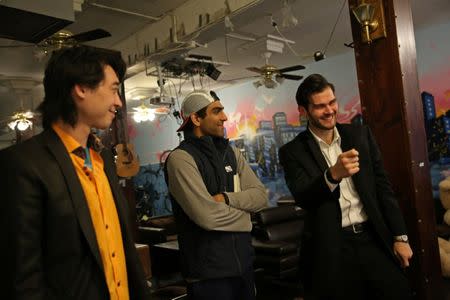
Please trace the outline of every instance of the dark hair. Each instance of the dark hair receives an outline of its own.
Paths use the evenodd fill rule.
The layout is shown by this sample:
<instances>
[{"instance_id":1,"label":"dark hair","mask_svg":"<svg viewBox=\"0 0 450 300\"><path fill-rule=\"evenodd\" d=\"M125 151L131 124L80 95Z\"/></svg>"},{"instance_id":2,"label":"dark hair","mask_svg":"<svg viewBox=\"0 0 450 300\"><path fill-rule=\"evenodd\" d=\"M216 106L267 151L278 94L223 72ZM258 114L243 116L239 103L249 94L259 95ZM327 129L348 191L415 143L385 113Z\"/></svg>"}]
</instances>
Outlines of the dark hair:
<instances>
[{"instance_id":1,"label":"dark hair","mask_svg":"<svg viewBox=\"0 0 450 300\"><path fill-rule=\"evenodd\" d=\"M205 118L207 109L207 108L209 105L201 109L194 114L198 115L201 118ZM192 131L194 129L194 125L191 120L184 126L183 131Z\"/></svg>"},{"instance_id":2,"label":"dark hair","mask_svg":"<svg viewBox=\"0 0 450 300\"><path fill-rule=\"evenodd\" d=\"M101 49L87 46L81 45L54 51L47 65L43 82L45 94L44 100L38 108L42 115L43 125L44 129L50 128L53 123L60 118L65 122L73 126L76 124L78 116L74 100L71 95L73 87L77 84L83 85L91 89L95 89L104 78L104 68L107 64L112 67L120 81L122 81L126 71L126 66L119 52L105 49Z\"/></svg>"},{"instance_id":3,"label":"dark hair","mask_svg":"<svg viewBox=\"0 0 450 300\"><path fill-rule=\"evenodd\" d=\"M327 87L331 88L334 93L334 85L328 82L322 75L318 74L313 74L305 78L298 88L296 95L296 99L298 106L302 106L306 109L308 109L308 105L310 100L310 97L314 94L324 91Z\"/></svg>"}]
</instances>

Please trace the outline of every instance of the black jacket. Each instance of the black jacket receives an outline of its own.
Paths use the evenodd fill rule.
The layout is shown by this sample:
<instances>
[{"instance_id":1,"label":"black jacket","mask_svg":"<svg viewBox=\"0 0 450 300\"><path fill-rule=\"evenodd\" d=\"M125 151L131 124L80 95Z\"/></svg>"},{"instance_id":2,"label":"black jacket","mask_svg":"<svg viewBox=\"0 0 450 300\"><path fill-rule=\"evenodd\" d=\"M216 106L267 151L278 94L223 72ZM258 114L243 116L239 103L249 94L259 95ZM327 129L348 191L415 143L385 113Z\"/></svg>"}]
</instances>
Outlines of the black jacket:
<instances>
[{"instance_id":1,"label":"black jacket","mask_svg":"<svg viewBox=\"0 0 450 300\"><path fill-rule=\"evenodd\" d=\"M1 216L2 244L1 244L3 263L0 269L0 283L2 299L59 300L92 299L105 300L110 298L94 230L84 193L71 159L64 145L53 130L47 130L21 144L0 151L0 187L2 208L0 212ZM132 237L128 219L128 210L127 203L120 191L111 152L106 150L101 153L104 161L104 170L110 184L120 222L126 261L130 295L130 299L145 299L149 292Z\"/></svg>"},{"instance_id":2,"label":"black jacket","mask_svg":"<svg viewBox=\"0 0 450 300\"><path fill-rule=\"evenodd\" d=\"M301 262L300 268L306 288L312 289L316 295L322 295L327 292L333 293L333 283L340 274L338 261L341 242L341 210L339 204L340 191L338 186L332 193L324 180L324 171L328 166L318 144L310 132L306 130L298 135L295 139L280 148L279 152L280 162L284 168L286 182L298 205L307 211L304 234L302 239ZM363 204L366 213L382 245L390 257L398 263L393 253L393 236L405 234L406 229L400 209L384 169L379 149L368 127L336 124L337 128L341 137L341 147L343 152L355 148L359 153L360 171L351 177Z\"/></svg>"}]
</instances>

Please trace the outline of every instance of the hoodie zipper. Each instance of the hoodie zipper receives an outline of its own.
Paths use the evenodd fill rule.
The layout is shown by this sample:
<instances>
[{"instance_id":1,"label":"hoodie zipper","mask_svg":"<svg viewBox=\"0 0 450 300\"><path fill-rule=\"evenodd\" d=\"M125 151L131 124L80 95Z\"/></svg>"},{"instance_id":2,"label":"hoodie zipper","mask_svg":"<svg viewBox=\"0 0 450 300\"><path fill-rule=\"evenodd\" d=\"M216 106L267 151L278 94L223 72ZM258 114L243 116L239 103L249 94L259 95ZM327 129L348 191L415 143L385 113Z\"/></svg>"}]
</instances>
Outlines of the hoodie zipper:
<instances>
[{"instance_id":1,"label":"hoodie zipper","mask_svg":"<svg viewBox=\"0 0 450 300\"><path fill-rule=\"evenodd\" d=\"M239 258L236 247L236 238L235 233L231 233L232 237L233 245L233 252L238 266L239 274L242 274L242 266L240 261ZM223 188L224 188L224 192L227 192L227 187L226 182L227 178L227 174L225 172L224 180L225 180ZM227 149L225 149L224 153L222 158L223 166L225 166L225 159L227 151Z\"/></svg>"}]
</instances>

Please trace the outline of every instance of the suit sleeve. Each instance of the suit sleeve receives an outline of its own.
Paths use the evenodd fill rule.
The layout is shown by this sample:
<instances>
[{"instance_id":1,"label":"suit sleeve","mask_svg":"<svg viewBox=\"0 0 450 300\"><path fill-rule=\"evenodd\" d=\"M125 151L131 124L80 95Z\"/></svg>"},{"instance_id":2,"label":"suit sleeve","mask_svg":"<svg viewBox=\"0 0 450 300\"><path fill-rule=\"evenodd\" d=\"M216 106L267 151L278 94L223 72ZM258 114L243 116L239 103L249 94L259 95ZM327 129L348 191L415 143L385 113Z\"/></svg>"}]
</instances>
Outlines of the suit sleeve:
<instances>
[{"instance_id":1,"label":"suit sleeve","mask_svg":"<svg viewBox=\"0 0 450 300\"><path fill-rule=\"evenodd\" d=\"M339 199L340 189L338 185L332 192L327 184L323 172L310 173L304 164L296 156L293 150L293 145L288 144L280 148L279 155L280 163L284 169L285 181L297 204L304 209L311 210L317 209L324 201L336 201Z\"/></svg>"},{"instance_id":2,"label":"suit sleeve","mask_svg":"<svg viewBox=\"0 0 450 300\"><path fill-rule=\"evenodd\" d=\"M251 228L250 214L244 211L229 206L224 203L218 203L213 200L206 187L196 164L193 158L185 150L174 150L166 161L167 165L168 185L170 193L190 219L199 226L206 230L249 232Z\"/></svg>"},{"instance_id":3,"label":"suit sleeve","mask_svg":"<svg viewBox=\"0 0 450 300\"><path fill-rule=\"evenodd\" d=\"M257 177L246 161L245 158L238 149L233 148L237 162L237 176L239 177L240 187L240 191L236 192L228 192L226 193L229 199L229 205L232 207L249 212L256 212L268 206L268 196L265 187Z\"/></svg>"},{"instance_id":4,"label":"suit sleeve","mask_svg":"<svg viewBox=\"0 0 450 300\"><path fill-rule=\"evenodd\" d=\"M2 229L4 233L1 238L6 244L1 247L6 253L3 260L5 264L0 268L2 275L1 281L2 287L1 292L5 299L22 299L43 300L46 296L46 286L43 265L42 243L44 211L44 196L37 176L27 158L19 156L9 149L0 153L0 163L2 170L0 177L0 190L2 194Z\"/></svg>"},{"instance_id":5,"label":"suit sleeve","mask_svg":"<svg viewBox=\"0 0 450 300\"><path fill-rule=\"evenodd\" d=\"M394 194L391 184L384 169L381 154L378 146L368 126L366 127L367 135L371 158L373 170L375 178L377 198L379 204L386 222L393 236L406 234L406 227L404 221L403 216L399 207L397 199Z\"/></svg>"}]
</instances>

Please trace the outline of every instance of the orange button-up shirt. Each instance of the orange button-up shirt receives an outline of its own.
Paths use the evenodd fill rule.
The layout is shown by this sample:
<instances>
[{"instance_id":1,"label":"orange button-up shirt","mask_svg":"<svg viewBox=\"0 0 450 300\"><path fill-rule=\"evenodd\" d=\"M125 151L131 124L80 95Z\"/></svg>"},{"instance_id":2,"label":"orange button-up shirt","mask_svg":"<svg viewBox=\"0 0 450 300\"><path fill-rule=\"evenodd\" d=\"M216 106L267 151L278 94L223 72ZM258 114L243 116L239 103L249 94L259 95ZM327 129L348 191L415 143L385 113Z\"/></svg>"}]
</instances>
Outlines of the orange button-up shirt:
<instances>
[{"instance_id":1,"label":"orange button-up shirt","mask_svg":"<svg viewBox=\"0 0 450 300\"><path fill-rule=\"evenodd\" d=\"M54 124L52 127L62 141L71 158L85 195L93 224L105 274L106 281L109 291L111 300L129 300L129 295L126 264L120 224L115 204L109 183L103 168L103 160L99 153L89 148L92 165L92 169L86 166L83 158L75 154L74 151L82 146L71 136Z\"/></svg>"}]
</instances>

